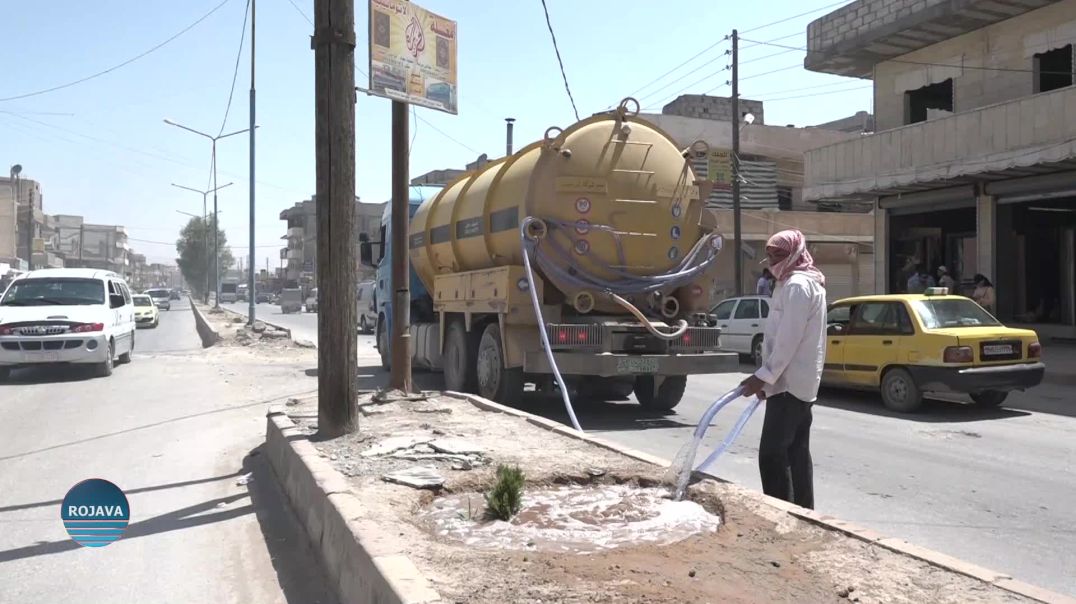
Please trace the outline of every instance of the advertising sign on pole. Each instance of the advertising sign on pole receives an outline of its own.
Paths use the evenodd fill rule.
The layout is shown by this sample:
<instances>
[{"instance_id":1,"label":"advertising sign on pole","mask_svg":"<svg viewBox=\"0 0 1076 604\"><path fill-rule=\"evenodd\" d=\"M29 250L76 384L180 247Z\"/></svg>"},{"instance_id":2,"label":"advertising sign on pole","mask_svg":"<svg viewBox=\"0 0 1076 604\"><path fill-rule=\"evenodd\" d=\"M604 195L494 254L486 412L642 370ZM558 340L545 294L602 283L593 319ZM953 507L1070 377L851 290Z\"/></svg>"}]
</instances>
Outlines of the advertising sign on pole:
<instances>
[{"instance_id":1,"label":"advertising sign on pole","mask_svg":"<svg viewBox=\"0 0 1076 604\"><path fill-rule=\"evenodd\" d=\"M407 0L370 0L370 47L369 94L457 114L457 23L428 11Z\"/></svg>"},{"instance_id":2,"label":"advertising sign on pole","mask_svg":"<svg viewBox=\"0 0 1076 604\"><path fill-rule=\"evenodd\" d=\"M731 190L732 182L732 174L731 153L729 150L711 149L708 155L708 180L713 183L714 190Z\"/></svg>"}]
</instances>

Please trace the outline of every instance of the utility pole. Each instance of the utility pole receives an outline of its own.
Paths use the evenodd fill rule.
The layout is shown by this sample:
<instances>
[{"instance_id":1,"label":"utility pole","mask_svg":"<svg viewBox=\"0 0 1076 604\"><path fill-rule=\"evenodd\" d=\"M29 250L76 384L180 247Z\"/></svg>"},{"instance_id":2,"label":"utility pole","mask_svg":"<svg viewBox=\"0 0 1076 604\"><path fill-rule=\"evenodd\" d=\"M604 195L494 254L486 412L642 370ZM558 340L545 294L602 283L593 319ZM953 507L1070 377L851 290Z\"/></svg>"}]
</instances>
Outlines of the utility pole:
<instances>
[{"instance_id":1,"label":"utility pole","mask_svg":"<svg viewBox=\"0 0 1076 604\"><path fill-rule=\"evenodd\" d=\"M735 290L738 297L744 294L743 281L742 240L741 217L740 171L739 155L740 147L740 123L741 119L739 107L738 80L738 32L735 28L732 32L732 79L731 83L732 95L731 103L732 111L731 133L732 139L732 155L731 159L734 232L734 261L736 286Z\"/></svg>"},{"instance_id":2,"label":"utility pole","mask_svg":"<svg viewBox=\"0 0 1076 604\"><path fill-rule=\"evenodd\" d=\"M318 308L318 418L319 434L330 438L354 431L357 427L357 374L356 287L356 253L354 229L355 207L355 15L354 0L315 0L315 27L311 44L315 52L316 192Z\"/></svg>"},{"instance_id":3,"label":"utility pole","mask_svg":"<svg viewBox=\"0 0 1076 604\"><path fill-rule=\"evenodd\" d=\"M249 97L249 235L248 304L248 317L249 325L253 326L255 321L255 213L255 70L255 20L256 0L251 0L251 43L250 58L251 77Z\"/></svg>"},{"instance_id":4,"label":"utility pole","mask_svg":"<svg viewBox=\"0 0 1076 604\"><path fill-rule=\"evenodd\" d=\"M78 256L80 263L80 268L82 265L83 258L84 240L84 234L85 228L84 223L80 223L79 228L79 243Z\"/></svg>"},{"instance_id":5,"label":"utility pole","mask_svg":"<svg viewBox=\"0 0 1076 604\"><path fill-rule=\"evenodd\" d=\"M411 367L409 317L410 298L409 283L409 260L407 238L409 218L409 174L408 105L404 102L392 100L392 171L391 231L390 244L393 251L391 257L391 286L394 294L392 302L392 329L391 360L389 387L409 393L411 389Z\"/></svg>"}]
</instances>

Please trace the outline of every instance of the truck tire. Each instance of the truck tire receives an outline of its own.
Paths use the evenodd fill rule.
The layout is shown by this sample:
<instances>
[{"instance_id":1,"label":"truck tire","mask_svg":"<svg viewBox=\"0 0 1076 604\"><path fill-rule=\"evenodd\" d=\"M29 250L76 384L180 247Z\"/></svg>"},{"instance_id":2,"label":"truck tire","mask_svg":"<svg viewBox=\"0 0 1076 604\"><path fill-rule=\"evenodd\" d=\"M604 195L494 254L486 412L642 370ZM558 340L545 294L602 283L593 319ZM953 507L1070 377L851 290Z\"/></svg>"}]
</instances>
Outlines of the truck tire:
<instances>
[{"instance_id":1,"label":"truck tire","mask_svg":"<svg viewBox=\"0 0 1076 604\"><path fill-rule=\"evenodd\" d=\"M686 388L686 376L666 376L659 386L655 388L655 376L636 376L634 387L634 392L638 401L643 408L648 410L666 412L675 408L681 400Z\"/></svg>"},{"instance_id":2,"label":"truck tire","mask_svg":"<svg viewBox=\"0 0 1076 604\"><path fill-rule=\"evenodd\" d=\"M1008 395L1008 392L998 391L985 391L983 392L975 393L971 394L971 398L977 406L984 407L998 407L1005 401Z\"/></svg>"},{"instance_id":3,"label":"truck tire","mask_svg":"<svg viewBox=\"0 0 1076 604\"><path fill-rule=\"evenodd\" d=\"M922 404L922 393L909 372L902 368L893 368L886 372L882 379L881 386L881 395L885 406L892 410L903 413L910 413L918 410Z\"/></svg>"},{"instance_id":4,"label":"truck tire","mask_svg":"<svg viewBox=\"0 0 1076 604\"><path fill-rule=\"evenodd\" d=\"M443 356L443 361L445 388L452 391L473 393L477 393L477 377L476 373L477 357L477 344L473 335L467 332L462 320L451 320L446 328Z\"/></svg>"},{"instance_id":5,"label":"truck tire","mask_svg":"<svg viewBox=\"0 0 1076 604\"><path fill-rule=\"evenodd\" d=\"M599 401L624 400L629 398L634 390L634 380L628 380L613 378L603 378L591 377L581 381L579 385L579 395L584 399Z\"/></svg>"},{"instance_id":6,"label":"truck tire","mask_svg":"<svg viewBox=\"0 0 1076 604\"><path fill-rule=\"evenodd\" d=\"M519 401L523 392L523 368L505 368L505 356L501 340L501 332L497 323L490 323L485 329L479 343L476 358L476 378L479 395L499 403L514 403Z\"/></svg>"},{"instance_id":7,"label":"truck tire","mask_svg":"<svg viewBox=\"0 0 1076 604\"><path fill-rule=\"evenodd\" d=\"M391 366L391 357L389 349L389 344L384 320L378 319L376 329L376 340L382 368L385 370L389 370Z\"/></svg>"}]
</instances>

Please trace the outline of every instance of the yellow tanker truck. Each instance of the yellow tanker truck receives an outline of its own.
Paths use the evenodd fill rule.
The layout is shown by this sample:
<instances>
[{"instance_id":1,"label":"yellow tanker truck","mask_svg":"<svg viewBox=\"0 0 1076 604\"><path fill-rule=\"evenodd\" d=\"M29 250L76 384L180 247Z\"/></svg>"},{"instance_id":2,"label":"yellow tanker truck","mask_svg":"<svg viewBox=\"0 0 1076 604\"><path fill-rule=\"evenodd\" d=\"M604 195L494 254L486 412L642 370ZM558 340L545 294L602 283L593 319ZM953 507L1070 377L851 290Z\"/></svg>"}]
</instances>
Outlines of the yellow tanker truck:
<instances>
[{"instance_id":1,"label":"yellow tanker truck","mask_svg":"<svg viewBox=\"0 0 1076 604\"><path fill-rule=\"evenodd\" d=\"M735 371L737 355L719 352L719 332L708 314L714 303L716 261L722 241L702 200L689 160L702 143L681 150L660 128L638 117L638 103L626 98L616 110L580 121L565 129L549 128L544 139L460 177L414 207L408 237L411 269L424 287L414 292L410 312L413 366L443 372L447 389L472 392L500 402L518 400L528 382L541 391L554 392L554 364L571 394L598 399L621 398L634 392L641 406L659 411L675 408L684 393L687 375ZM388 364L388 310L382 303L377 330L383 364ZM373 254L367 242L363 255L368 263ZM379 271L379 281L387 281L389 271ZM382 269L388 256L382 248Z\"/></svg>"}]
</instances>

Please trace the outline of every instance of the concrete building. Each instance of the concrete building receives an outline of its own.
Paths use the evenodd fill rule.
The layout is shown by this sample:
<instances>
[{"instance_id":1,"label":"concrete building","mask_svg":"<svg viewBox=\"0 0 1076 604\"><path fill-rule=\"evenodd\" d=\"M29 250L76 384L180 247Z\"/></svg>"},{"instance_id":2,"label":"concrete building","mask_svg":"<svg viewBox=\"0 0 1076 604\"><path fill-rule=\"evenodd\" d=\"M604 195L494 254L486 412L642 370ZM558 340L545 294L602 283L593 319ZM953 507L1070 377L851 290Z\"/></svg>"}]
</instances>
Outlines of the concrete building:
<instances>
[{"instance_id":1,"label":"concrete building","mask_svg":"<svg viewBox=\"0 0 1076 604\"><path fill-rule=\"evenodd\" d=\"M728 122L733 120L731 98L691 94L684 94L662 107L662 115L670 115ZM748 100L741 97L739 103L739 110L742 117L750 112L754 117L754 123L758 125L765 125L763 101Z\"/></svg>"},{"instance_id":2,"label":"concrete building","mask_svg":"<svg viewBox=\"0 0 1076 604\"><path fill-rule=\"evenodd\" d=\"M83 216L71 215L46 215L42 235L44 252L51 254L62 260L62 266L93 268L112 271L129 276L130 272L132 251L129 245L126 231L123 226L85 223Z\"/></svg>"},{"instance_id":3,"label":"concrete building","mask_svg":"<svg viewBox=\"0 0 1076 604\"><path fill-rule=\"evenodd\" d=\"M280 219L287 222L287 231L281 239L286 240L286 246L280 250L280 258L283 264L284 287L300 287L307 288L316 287L317 235L316 195L297 204L284 210L280 213ZM378 239L384 203L366 203L355 197L355 221L356 241L355 260L359 279L372 277L373 270L360 265L358 261L358 234L365 233L372 239Z\"/></svg>"},{"instance_id":4,"label":"concrete building","mask_svg":"<svg viewBox=\"0 0 1076 604\"><path fill-rule=\"evenodd\" d=\"M851 116L812 126L817 128L852 133L869 133L874 132L875 127L873 114L866 111L859 111Z\"/></svg>"},{"instance_id":5,"label":"concrete building","mask_svg":"<svg viewBox=\"0 0 1076 604\"><path fill-rule=\"evenodd\" d=\"M1041 333L1076 335L1076 95L1073 50L1076 39L1076 0L858 0L808 25L808 70L873 79L877 133L808 151L804 197L809 200L870 199L877 204L875 273L877 291L904 291L908 268L922 263L932 271L944 263L959 280L961 293L969 292L972 275L983 273L996 284L997 314L1005 322L1035 324Z\"/></svg>"},{"instance_id":6,"label":"concrete building","mask_svg":"<svg viewBox=\"0 0 1076 604\"><path fill-rule=\"evenodd\" d=\"M39 182L28 178L11 179L10 177L0 177L0 260L15 265L25 266L31 258L35 245L35 240L40 239L44 221L42 188Z\"/></svg>"}]
</instances>

